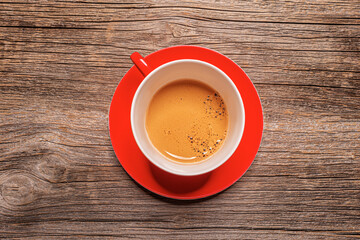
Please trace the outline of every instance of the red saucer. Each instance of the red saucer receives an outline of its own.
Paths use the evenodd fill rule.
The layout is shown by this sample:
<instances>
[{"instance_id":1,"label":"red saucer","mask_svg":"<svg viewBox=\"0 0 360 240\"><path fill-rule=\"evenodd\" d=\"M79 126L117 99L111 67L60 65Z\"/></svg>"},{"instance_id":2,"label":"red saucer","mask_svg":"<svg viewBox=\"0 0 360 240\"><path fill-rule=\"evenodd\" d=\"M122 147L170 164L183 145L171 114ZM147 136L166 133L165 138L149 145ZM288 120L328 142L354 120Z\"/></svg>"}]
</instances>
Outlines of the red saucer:
<instances>
[{"instance_id":1,"label":"red saucer","mask_svg":"<svg viewBox=\"0 0 360 240\"><path fill-rule=\"evenodd\" d=\"M193 177L181 177L167 173L151 164L141 152L136 143L131 130L130 117L130 112L132 100L137 88L144 77L135 66L128 71L119 84L115 92L111 103L109 115L109 122L110 136L115 153L121 164L127 173L138 183L145 188L155 193L165 197L176 199L197 199L207 197L223 191L234 183L245 173L252 163L260 145L263 128L263 119L261 103L255 88L249 78L242 69L231 60L219 53L209 49L195 46L177 46L160 50L149 55L144 58L150 67L154 69L159 66L170 61L181 59L195 59L207 62L219 68L223 71L232 79L239 91L243 100L245 111L245 127L242 139L236 151L228 161L218 168L209 174Z\"/></svg>"}]
</instances>

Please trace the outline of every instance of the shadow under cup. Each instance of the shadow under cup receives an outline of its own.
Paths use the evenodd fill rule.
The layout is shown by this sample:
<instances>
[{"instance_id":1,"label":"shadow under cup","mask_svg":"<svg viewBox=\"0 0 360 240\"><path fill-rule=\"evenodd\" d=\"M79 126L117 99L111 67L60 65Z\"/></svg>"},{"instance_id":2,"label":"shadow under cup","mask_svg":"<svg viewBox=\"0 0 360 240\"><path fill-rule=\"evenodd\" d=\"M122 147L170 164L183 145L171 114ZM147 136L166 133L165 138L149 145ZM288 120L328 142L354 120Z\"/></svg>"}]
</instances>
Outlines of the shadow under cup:
<instances>
[{"instance_id":1,"label":"shadow under cup","mask_svg":"<svg viewBox=\"0 0 360 240\"><path fill-rule=\"evenodd\" d=\"M151 163L168 173L183 176L195 176L207 173L215 169L225 162L234 153L240 142L243 133L245 122L245 115L243 103L240 95L235 85L226 74L216 67L208 63L197 60L184 59L167 63L157 68L147 75L136 91L132 104L131 111L131 124L133 133L138 146ZM164 86L172 82L181 79L190 79L204 83L217 91L223 99L226 105L228 113L228 129L226 138L221 148L205 161L198 163L191 164L177 163L168 159L159 152L152 144L147 133L145 124L147 109L152 98L157 91Z\"/></svg>"}]
</instances>

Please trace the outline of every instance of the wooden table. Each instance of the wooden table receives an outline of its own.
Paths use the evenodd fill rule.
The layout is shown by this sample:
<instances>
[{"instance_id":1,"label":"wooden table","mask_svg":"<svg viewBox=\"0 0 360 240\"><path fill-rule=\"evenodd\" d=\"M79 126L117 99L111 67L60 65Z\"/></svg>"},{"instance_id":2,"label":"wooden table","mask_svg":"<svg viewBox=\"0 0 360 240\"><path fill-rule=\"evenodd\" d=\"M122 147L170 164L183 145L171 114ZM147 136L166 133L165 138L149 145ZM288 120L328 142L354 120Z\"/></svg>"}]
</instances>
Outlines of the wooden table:
<instances>
[{"instance_id":1,"label":"wooden table","mask_svg":"<svg viewBox=\"0 0 360 240\"><path fill-rule=\"evenodd\" d=\"M56 1L36 0L6 0L0 2L0 238L13 239L102 239L125 238L148 239L349 239L360 237L360 33L360 3L356 1L224 1L165 1L145 0L141 2L113 0ZM161 198L139 187L125 172L118 162L111 145L108 129L108 111L112 96L118 83L132 64L129 57L136 50L145 56L157 50L173 45L196 45L211 48L228 56L247 72L257 89L263 105L264 117L264 133L261 146L253 164L247 173L232 187L217 196L200 201L183 202Z\"/></svg>"}]
</instances>

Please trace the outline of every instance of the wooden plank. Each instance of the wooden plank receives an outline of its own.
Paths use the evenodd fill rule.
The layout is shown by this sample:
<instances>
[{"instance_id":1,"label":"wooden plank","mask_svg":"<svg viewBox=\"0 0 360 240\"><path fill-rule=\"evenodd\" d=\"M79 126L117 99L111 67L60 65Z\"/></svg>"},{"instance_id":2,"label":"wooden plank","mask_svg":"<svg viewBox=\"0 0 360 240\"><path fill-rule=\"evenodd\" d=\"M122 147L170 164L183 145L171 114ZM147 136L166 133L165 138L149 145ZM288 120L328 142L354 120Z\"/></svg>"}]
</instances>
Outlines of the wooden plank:
<instances>
[{"instance_id":1,"label":"wooden plank","mask_svg":"<svg viewBox=\"0 0 360 240\"><path fill-rule=\"evenodd\" d=\"M360 237L360 105L359 62L360 4L355 1L204 1L145 1L138 3L134 1L0 1L0 238L13 239L112 239L116 238L183 239L351 239ZM225 192L206 200L185 202L163 199L143 189L133 182L120 166L113 152L108 131L108 110L112 95L120 79L132 65L129 55L136 50L145 55L165 47L182 44L209 47L226 55L242 67L254 82L262 101L264 113L264 134L261 146L254 163L242 179Z\"/></svg>"}]
</instances>

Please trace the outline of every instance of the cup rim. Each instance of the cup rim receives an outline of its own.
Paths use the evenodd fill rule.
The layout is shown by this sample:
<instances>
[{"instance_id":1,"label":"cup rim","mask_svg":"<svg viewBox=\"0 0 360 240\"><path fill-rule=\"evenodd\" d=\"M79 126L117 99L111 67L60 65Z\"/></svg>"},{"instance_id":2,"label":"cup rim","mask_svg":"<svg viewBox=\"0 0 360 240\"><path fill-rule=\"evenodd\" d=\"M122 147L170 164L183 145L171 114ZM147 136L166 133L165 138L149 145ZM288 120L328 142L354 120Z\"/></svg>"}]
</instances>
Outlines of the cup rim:
<instances>
[{"instance_id":1,"label":"cup rim","mask_svg":"<svg viewBox=\"0 0 360 240\"><path fill-rule=\"evenodd\" d=\"M131 119L131 127L133 135L137 144L141 151L149 161L157 167L169 173L181 176L195 176L211 172L219 167L227 161L233 154L236 150L242 138L244 132L245 124L245 111L243 101L239 91L232 80L227 74L217 67L207 62L199 60L193 59L181 59L168 62L159 66L151 71L142 81L138 87L133 97L131 105L131 111L130 115ZM219 161L210 168L194 173L186 172L175 172L169 169L165 168L152 159L152 157L145 149L141 143L140 137L136 133L134 124L135 114L134 104L140 93L140 91L148 80L157 72L162 69L174 64L181 63L183 62L190 62L199 63L216 70L218 72L224 77L233 89L239 101L241 106L240 110L241 116L241 131L237 138L235 143L232 145L231 149L227 152L223 158L223 160ZM155 149L157 151L156 147L151 144ZM160 155L165 158L161 153Z\"/></svg>"}]
</instances>

